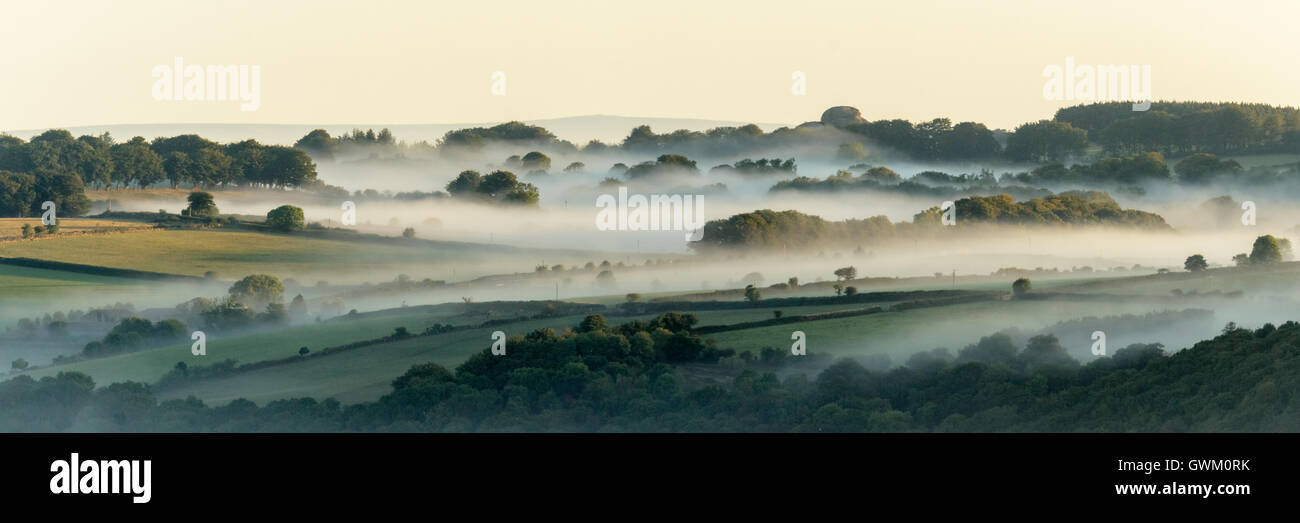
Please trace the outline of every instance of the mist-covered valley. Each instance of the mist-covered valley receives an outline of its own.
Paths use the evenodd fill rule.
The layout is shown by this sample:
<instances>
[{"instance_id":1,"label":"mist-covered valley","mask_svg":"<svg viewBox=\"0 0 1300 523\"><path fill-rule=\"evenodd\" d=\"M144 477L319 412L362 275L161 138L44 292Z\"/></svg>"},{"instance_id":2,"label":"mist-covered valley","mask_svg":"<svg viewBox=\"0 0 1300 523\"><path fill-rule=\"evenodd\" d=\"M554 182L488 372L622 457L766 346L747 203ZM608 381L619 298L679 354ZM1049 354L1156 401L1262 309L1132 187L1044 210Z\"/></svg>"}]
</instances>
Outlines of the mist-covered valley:
<instances>
[{"instance_id":1,"label":"mist-covered valley","mask_svg":"<svg viewBox=\"0 0 1300 523\"><path fill-rule=\"evenodd\" d=\"M0 272L10 291L0 301L0 356L14 361L14 375L44 379L75 370L103 382L144 381L164 400L192 396L219 405L243 398L262 404L307 395L361 405L380 400L395 373L430 360L448 367L472 364L490 340L547 345L607 333L649 352L639 356L677 365L679 385L691 391L760 370L786 380L831 372L844 360L870 372L936 372L974 361L1035 373L1041 365L1110 365L1136 354L1165 357L1226 333L1286 325L1296 305L1297 176L1300 156L1268 151L1129 153L1058 137L1061 124L1040 122L1005 132L973 123L866 121L852 107L834 107L815 122L775 129L746 126L664 132L637 125L620 141L575 144L540 127L517 122L451 130L433 144L381 130L310 131L290 147L243 141L226 144L191 135L120 141L109 134L75 139L57 131L2 142L12 163L54 146L87 153L103 146L112 162L165 156L157 171L87 171L84 194L58 194L58 205L77 216L54 229L35 230L25 207L0 228ZM346 381L319 378L354 371Z\"/></svg>"},{"instance_id":2,"label":"mist-covered valley","mask_svg":"<svg viewBox=\"0 0 1300 523\"><path fill-rule=\"evenodd\" d=\"M12 455L0 480L8 513L159 509L177 514L220 503L246 514L271 506L430 510L429 481L409 482L410 470L449 469L434 490L455 505L547 509L579 488L584 502L667 490L650 468L667 463L692 470L670 483L679 492L751 495L798 476L823 500L869 496L881 506L1021 507L1028 501L1118 513L1179 508L1259 512L1260 500L1291 508L1293 445L1275 434L1300 432L1300 109L1293 26L1300 7L1272 1L1200 6L1166 0L1118 5L1039 2L572 2L193 2L57 0L0 5L0 140L0 439ZM806 433L816 444L736 446L723 433ZM806 496L788 495L761 508L807 510ZM600 455L601 482L572 465ZM659 496L656 503L685 514L687 496ZM864 479L835 486L847 469Z\"/></svg>"},{"instance_id":3,"label":"mist-covered valley","mask_svg":"<svg viewBox=\"0 0 1300 523\"><path fill-rule=\"evenodd\" d=\"M690 224L663 224L668 230L601 230L599 197L620 194L693 196L700 211L696 225L766 209L797 212L835 223L881 218L900 227L915 223L921 213L969 196L994 195L1008 188L1033 196L1108 188L1092 180L1046 181L1038 186L996 180L997 174L1030 172L1035 164L1004 159L923 161L849 131L826 125L769 147L708 142L683 145L676 164L632 147L572 146L562 140L484 141L469 149L410 145L399 136L354 132L352 145L314 156L318 189L207 188L223 215L255 219L286 203L301 208L306 222L325 230L348 229L372 243L405 237L431 254L397 258L362 247L304 263L283 274L287 296L302 295L311 313L304 318L326 318L348 310L366 311L470 300L567 300L620 301L626 294L664 295L737 291L751 284L764 289L793 279L806 284L828 282L817 290L783 291L794 296L829 292L837 268L855 267L858 291L1009 287L1010 280L1029 275L1039 286L1180 272L1188 255L1202 254L1210 267L1230 267L1260 234L1290 237L1300 222L1286 190L1246 188L1230 180L1192 186L1158 178L1104 192L1120 207L1160 215L1168 227L1147 228L1115 223L965 223L959 214L952 229L909 230L848 241L801 242L784 240L781 249L736 247L703 252L691 243ZM209 283L156 283L126 286L100 297L78 293L6 300L3 318L11 328L17 319L128 302L141 313L162 319L173 306L201 296L218 297L240 273L209 275ZM91 191L91 213L154 213L185 208L191 189L144 190L105 188ZM535 187L535 205L510 205L447 194L460 172L511 172L519 183ZM1242 301L1216 303L1216 313L1235 322L1270 316L1255 309L1246 314ZM836 175L846 183L816 190L792 190L778 185L802 177L829 180ZM1008 316L969 332L947 329L956 340L1026 323ZM932 346L908 332L888 351L897 357ZM1148 342L1185 343L1197 338L1153 332ZM979 182L948 184L934 172ZM1250 201L1252 225L1244 225L1243 201ZM1276 287L1266 286L1250 292L1256 298ZM1099 305L1093 316L1107 316L1108 308ZM1042 321L1070 319L1049 314ZM1156 304L1131 310L1156 311ZM853 179L873 182L855 187Z\"/></svg>"}]
</instances>

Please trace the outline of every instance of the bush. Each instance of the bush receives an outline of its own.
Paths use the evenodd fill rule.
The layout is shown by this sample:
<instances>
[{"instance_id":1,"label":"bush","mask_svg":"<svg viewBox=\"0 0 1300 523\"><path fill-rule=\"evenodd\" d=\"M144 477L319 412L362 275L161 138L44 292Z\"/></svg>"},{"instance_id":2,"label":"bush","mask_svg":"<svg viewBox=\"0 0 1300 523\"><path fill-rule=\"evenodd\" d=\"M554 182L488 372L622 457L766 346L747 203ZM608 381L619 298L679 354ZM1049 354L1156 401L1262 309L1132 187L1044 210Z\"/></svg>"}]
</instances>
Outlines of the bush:
<instances>
[{"instance_id":1,"label":"bush","mask_svg":"<svg viewBox=\"0 0 1300 523\"><path fill-rule=\"evenodd\" d=\"M1021 297L1027 294L1031 289L1031 283L1029 279L1025 278L1019 278L1013 282L1012 289L1014 297Z\"/></svg>"},{"instance_id":2,"label":"bush","mask_svg":"<svg viewBox=\"0 0 1300 523\"><path fill-rule=\"evenodd\" d=\"M236 300L249 305L260 305L266 303L278 302L284 295L284 285L276 276L262 274L256 274L247 276L233 284L228 291L229 296Z\"/></svg>"},{"instance_id":3,"label":"bush","mask_svg":"<svg viewBox=\"0 0 1300 523\"><path fill-rule=\"evenodd\" d=\"M105 355L175 342L185 339L187 330L186 325L178 320L170 319L154 323L146 319L137 317L130 317L122 320L109 331L101 341L92 341L83 348L83 355L91 357Z\"/></svg>"},{"instance_id":4,"label":"bush","mask_svg":"<svg viewBox=\"0 0 1300 523\"><path fill-rule=\"evenodd\" d=\"M266 225L275 230L283 232L288 232L302 230L305 226L305 219L304 214L301 208L290 205L284 205L274 209L267 214Z\"/></svg>"},{"instance_id":5,"label":"bush","mask_svg":"<svg viewBox=\"0 0 1300 523\"><path fill-rule=\"evenodd\" d=\"M215 204L215 200L212 194L201 191L190 192L187 198L189 204L182 214L190 217L201 218L216 218L219 214L219 210Z\"/></svg>"}]
</instances>

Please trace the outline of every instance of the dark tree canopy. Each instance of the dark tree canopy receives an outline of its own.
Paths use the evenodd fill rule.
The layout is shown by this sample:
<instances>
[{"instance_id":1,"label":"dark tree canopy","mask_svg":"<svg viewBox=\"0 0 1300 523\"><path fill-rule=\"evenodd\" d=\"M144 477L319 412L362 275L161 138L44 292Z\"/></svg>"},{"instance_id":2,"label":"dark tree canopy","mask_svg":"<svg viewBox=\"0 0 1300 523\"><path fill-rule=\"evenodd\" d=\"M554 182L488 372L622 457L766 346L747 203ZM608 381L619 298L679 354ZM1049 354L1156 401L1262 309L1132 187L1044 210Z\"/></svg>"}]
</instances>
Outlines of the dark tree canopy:
<instances>
[{"instance_id":1,"label":"dark tree canopy","mask_svg":"<svg viewBox=\"0 0 1300 523\"><path fill-rule=\"evenodd\" d=\"M463 171L446 186L447 192L454 197L476 201L501 203L532 206L538 204L539 194L536 187L529 183L519 181L513 172L499 170L484 176L475 171Z\"/></svg>"},{"instance_id":2,"label":"dark tree canopy","mask_svg":"<svg viewBox=\"0 0 1300 523\"><path fill-rule=\"evenodd\" d=\"M209 218L219 216L219 211L212 194L201 191L190 192L187 198L189 204L186 210L188 215L192 217L200 217Z\"/></svg>"},{"instance_id":3,"label":"dark tree canopy","mask_svg":"<svg viewBox=\"0 0 1300 523\"><path fill-rule=\"evenodd\" d=\"M302 230L305 226L305 220L303 211L301 208L291 205L283 205L268 212L266 220L266 225L275 230L283 232L288 232Z\"/></svg>"},{"instance_id":4,"label":"dark tree canopy","mask_svg":"<svg viewBox=\"0 0 1300 523\"><path fill-rule=\"evenodd\" d=\"M1076 128L1067 123L1045 120L1033 123L1027 123L1020 126L1008 137L1006 153L1011 159L1019 161L1057 161L1080 155L1087 149L1088 141L1087 131Z\"/></svg>"},{"instance_id":5,"label":"dark tree canopy","mask_svg":"<svg viewBox=\"0 0 1300 523\"><path fill-rule=\"evenodd\" d=\"M280 301L283 297L284 287L281 281L274 276L264 274L248 275L233 284L228 291L230 297L247 305L261 305Z\"/></svg>"},{"instance_id":6,"label":"dark tree canopy","mask_svg":"<svg viewBox=\"0 0 1300 523\"><path fill-rule=\"evenodd\" d=\"M1014 296L1021 297L1027 294L1032 288L1030 280L1022 277L1014 281L1012 285L1012 291Z\"/></svg>"}]
</instances>

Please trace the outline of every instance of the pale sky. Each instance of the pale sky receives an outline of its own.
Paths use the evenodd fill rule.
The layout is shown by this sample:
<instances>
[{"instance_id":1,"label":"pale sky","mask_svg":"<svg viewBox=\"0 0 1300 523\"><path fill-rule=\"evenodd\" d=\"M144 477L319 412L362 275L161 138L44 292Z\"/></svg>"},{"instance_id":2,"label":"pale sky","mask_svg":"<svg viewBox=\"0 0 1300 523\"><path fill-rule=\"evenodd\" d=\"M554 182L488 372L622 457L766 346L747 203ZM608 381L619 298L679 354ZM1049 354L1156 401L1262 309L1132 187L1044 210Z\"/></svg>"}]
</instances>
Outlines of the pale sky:
<instances>
[{"instance_id":1,"label":"pale sky","mask_svg":"<svg viewBox=\"0 0 1300 523\"><path fill-rule=\"evenodd\" d=\"M1 0L0 23L0 130L133 123L386 124L486 122L600 114L646 117L679 117L794 124L816 119L827 106L856 105L868 119L901 118L917 121L943 116L1002 128L1051 116L1056 108L1078 102L1044 100L1042 69L1072 56L1077 64L1150 65L1154 99L1260 102L1300 106L1300 45L1296 40L1299 3L1283 1L1096 1L1054 2L816 1L508 1L264 1L253 2ZM153 68L176 58L198 65L233 64L261 66L261 105L257 111L241 112L238 102L155 101L151 94ZM506 73L506 96L492 96L492 73ZM806 96L791 94L793 72L806 73Z\"/></svg>"}]
</instances>

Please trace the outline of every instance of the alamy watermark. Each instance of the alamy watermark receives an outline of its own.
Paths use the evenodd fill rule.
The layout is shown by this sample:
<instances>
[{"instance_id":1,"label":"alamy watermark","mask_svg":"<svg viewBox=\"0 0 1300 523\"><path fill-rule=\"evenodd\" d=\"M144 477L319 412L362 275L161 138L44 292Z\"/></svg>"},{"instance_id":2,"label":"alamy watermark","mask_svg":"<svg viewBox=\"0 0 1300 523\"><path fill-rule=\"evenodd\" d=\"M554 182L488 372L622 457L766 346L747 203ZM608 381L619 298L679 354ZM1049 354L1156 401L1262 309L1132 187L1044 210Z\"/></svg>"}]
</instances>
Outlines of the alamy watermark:
<instances>
[{"instance_id":1,"label":"alamy watermark","mask_svg":"<svg viewBox=\"0 0 1300 523\"><path fill-rule=\"evenodd\" d=\"M1104 331L1099 330L1093 332L1091 336L1092 343L1091 350L1092 354L1096 356L1106 356L1106 335Z\"/></svg>"},{"instance_id":2,"label":"alamy watermark","mask_svg":"<svg viewBox=\"0 0 1300 523\"><path fill-rule=\"evenodd\" d=\"M342 211L341 220L342 225L347 226L354 226L357 224L356 217L356 204L352 201L343 201L341 208Z\"/></svg>"},{"instance_id":3,"label":"alamy watermark","mask_svg":"<svg viewBox=\"0 0 1300 523\"><path fill-rule=\"evenodd\" d=\"M52 201L46 201L41 204L42 212L42 224L46 226L56 225L58 222L56 208L56 204Z\"/></svg>"},{"instance_id":4,"label":"alamy watermark","mask_svg":"<svg viewBox=\"0 0 1300 523\"><path fill-rule=\"evenodd\" d=\"M131 494L133 503L148 503L151 499L151 460L81 460L79 454L74 452L70 456L70 460L56 460L51 463L50 472L54 473L50 480L49 489L52 494Z\"/></svg>"},{"instance_id":5,"label":"alamy watermark","mask_svg":"<svg viewBox=\"0 0 1300 523\"><path fill-rule=\"evenodd\" d=\"M491 334L491 338L493 341L490 351L493 356L502 356L506 355L506 347L507 335L502 331L495 331Z\"/></svg>"},{"instance_id":6,"label":"alamy watermark","mask_svg":"<svg viewBox=\"0 0 1300 523\"><path fill-rule=\"evenodd\" d=\"M658 194L649 196L638 194L629 195L627 187L619 187L617 196L606 194L599 195L596 200L596 206L601 209L596 216L597 229L603 231L666 231L671 230L686 231L685 238L689 241L700 241L703 236L704 216L703 195Z\"/></svg>"},{"instance_id":7,"label":"alamy watermark","mask_svg":"<svg viewBox=\"0 0 1300 523\"><path fill-rule=\"evenodd\" d=\"M502 71L495 71L491 74L490 93L494 96L504 96L507 94L506 87L506 73Z\"/></svg>"},{"instance_id":8,"label":"alamy watermark","mask_svg":"<svg viewBox=\"0 0 1300 523\"><path fill-rule=\"evenodd\" d=\"M152 75L155 80L152 89L152 97L158 101L238 101L242 112L256 111L260 106L260 88L261 70L259 65L211 65L185 64L181 57L175 57L172 64L159 64L153 68Z\"/></svg>"},{"instance_id":9,"label":"alamy watermark","mask_svg":"<svg viewBox=\"0 0 1300 523\"><path fill-rule=\"evenodd\" d=\"M1042 74L1046 79L1043 88L1043 97L1048 100L1120 101L1125 100L1133 100L1132 111L1147 111L1151 105L1151 65L1076 65L1074 57L1070 56L1065 59L1065 65L1051 64L1044 68Z\"/></svg>"},{"instance_id":10,"label":"alamy watermark","mask_svg":"<svg viewBox=\"0 0 1300 523\"><path fill-rule=\"evenodd\" d=\"M206 334L202 331L195 331L191 333L191 338L194 342L191 347L191 353L195 356L206 356Z\"/></svg>"}]
</instances>

